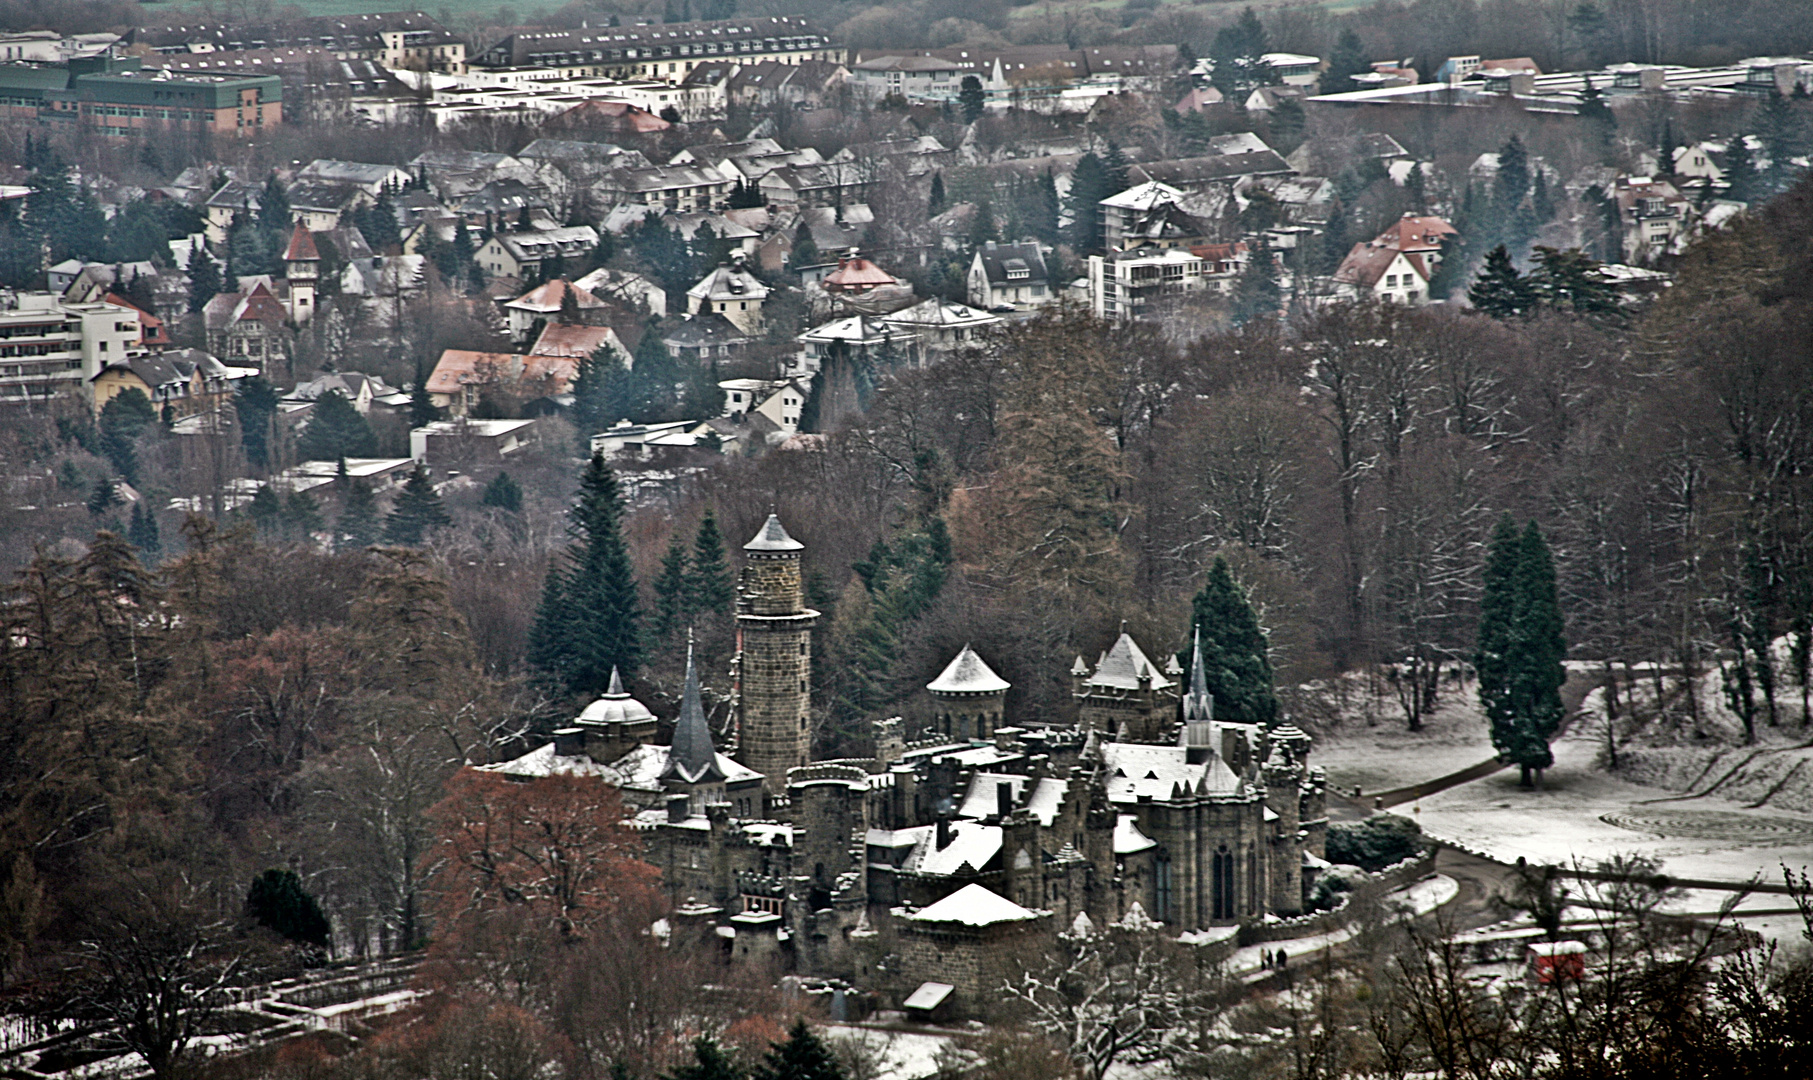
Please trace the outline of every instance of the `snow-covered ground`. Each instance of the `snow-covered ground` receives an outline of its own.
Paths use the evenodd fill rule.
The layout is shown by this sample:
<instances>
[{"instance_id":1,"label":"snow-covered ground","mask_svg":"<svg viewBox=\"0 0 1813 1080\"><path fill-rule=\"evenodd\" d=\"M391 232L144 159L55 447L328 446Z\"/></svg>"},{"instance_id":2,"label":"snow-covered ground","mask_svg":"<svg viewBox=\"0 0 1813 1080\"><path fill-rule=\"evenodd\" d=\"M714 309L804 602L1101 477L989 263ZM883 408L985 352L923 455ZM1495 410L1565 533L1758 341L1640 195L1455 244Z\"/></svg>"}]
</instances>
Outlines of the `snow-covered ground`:
<instances>
[{"instance_id":1,"label":"snow-covered ground","mask_svg":"<svg viewBox=\"0 0 1813 1080\"><path fill-rule=\"evenodd\" d=\"M1518 770L1510 769L1395 808L1432 835L1509 864L1521 857L1536 863L1593 865L1617 853L1658 859L1663 872L1676 877L1740 883L1754 878L1779 885L1782 864L1798 870L1813 865L1813 817L1711 796L1682 799L1678 791L1632 783L1596 767L1605 741L1597 690L1585 703L1588 712L1552 745L1556 764L1546 772L1542 791L1520 790ZM1327 769L1332 786L1349 791L1357 781L1370 792L1431 779L1492 756L1485 724L1467 695L1451 694L1427 731L1413 736L1401 724L1368 728L1352 723L1318 742L1313 760ZM1739 907L1740 920L1771 936L1799 931L1799 919L1776 916L1742 917L1743 912L1793 906L1787 896L1758 894ZM1728 893L1690 892L1675 907L1681 911L1712 912Z\"/></svg>"}]
</instances>

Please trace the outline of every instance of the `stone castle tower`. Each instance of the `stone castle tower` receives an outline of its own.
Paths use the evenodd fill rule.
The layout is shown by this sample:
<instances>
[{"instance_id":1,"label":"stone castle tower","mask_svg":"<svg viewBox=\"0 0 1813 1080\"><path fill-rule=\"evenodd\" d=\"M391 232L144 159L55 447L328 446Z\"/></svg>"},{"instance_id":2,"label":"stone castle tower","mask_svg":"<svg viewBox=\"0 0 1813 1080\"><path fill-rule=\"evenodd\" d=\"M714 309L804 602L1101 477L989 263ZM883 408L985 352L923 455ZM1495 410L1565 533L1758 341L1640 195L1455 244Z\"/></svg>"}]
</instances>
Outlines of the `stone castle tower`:
<instances>
[{"instance_id":1,"label":"stone castle tower","mask_svg":"<svg viewBox=\"0 0 1813 1080\"><path fill-rule=\"evenodd\" d=\"M804 607L801 568L803 545L789 535L773 513L756 536L743 547L745 561L736 597L739 722L738 761L764 776L764 794L771 797L786 793L788 769L809 763L811 746L809 681L811 630L820 612Z\"/></svg>"}]
</instances>

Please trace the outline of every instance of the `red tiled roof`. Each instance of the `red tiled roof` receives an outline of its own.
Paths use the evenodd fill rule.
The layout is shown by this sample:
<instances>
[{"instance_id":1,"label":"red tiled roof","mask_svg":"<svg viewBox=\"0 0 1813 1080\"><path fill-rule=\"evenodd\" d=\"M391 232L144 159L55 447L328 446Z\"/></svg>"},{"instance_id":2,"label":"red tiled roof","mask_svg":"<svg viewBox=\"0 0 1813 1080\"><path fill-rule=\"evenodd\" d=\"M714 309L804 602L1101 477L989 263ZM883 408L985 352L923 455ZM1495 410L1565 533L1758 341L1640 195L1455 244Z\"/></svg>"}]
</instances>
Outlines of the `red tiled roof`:
<instances>
[{"instance_id":1,"label":"red tiled roof","mask_svg":"<svg viewBox=\"0 0 1813 1080\"><path fill-rule=\"evenodd\" d=\"M608 344L617 347L622 346L613 328L608 326L584 326L550 323L543 330L530 350L531 356L551 356L577 358L589 356L600 347Z\"/></svg>"},{"instance_id":2,"label":"red tiled roof","mask_svg":"<svg viewBox=\"0 0 1813 1080\"><path fill-rule=\"evenodd\" d=\"M865 292L874 288L897 284L897 279L865 258L856 256L840 258L838 269L826 276L822 284L827 291L846 291Z\"/></svg>"},{"instance_id":3,"label":"red tiled roof","mask_svg":"<svg viewBox=\"0 0 1813 1080\"><path fill-rule=\"evenodd\" d=\"M564 279L555 278L509 301L507 306L543 313L551 313L560 310L566 287L573 290L578 307L582 309L603 308L606 303L584 288L573 285Z\"/></svg>"},{"instance_id":4,"label":"red tiled roof","mask_svg":"<svg viewBox=\"0 0 1813 1080\"><path fill-rule=\"evenodd\" d=\"M1392 250L1407 252L1440 250L1444 238L1458 235L1458 231L1446 221L1438 217L1405 215L1380 234L1374 241Z\"/></svg>"},{"instance_id":5,"label":"red tiled roof","mask_svg":"<svg viewBox=\"0 0 1813 1080\"><path fill-rule=\"evenodd\" d=\"M162 319L145 311L130 301L114 293L107 293L101 298L104 302L132 310L138 318L141 329L140 344L150 346L167 346L173 343Z\"/></svg>"},{"instance_id":6,"label":"red tiled roof","mask_svg":"<svg viewBox=\"0 0 1813 1080\"><path fill-rule=\"evenodd\" d=\"M285 262L319 260L320 256L312 234L299 223L293 231L283 258Z\"/></svg>"},{"instance_id":7,"label":"red tiled roof","mask_svg":"<svg viewBox=\"0 0 1813 1080\"><path fill-rule=\"evenodd\" d=\"M1339 282L1371 288L1376 286L1387 270L1401 253L1376 241L1356 244L1335 272L1334 279ZM1420 256L1405 253L1406 260L1412 264L1413 269L1426 280L1429 273Z\"/></svg>"}]
</instances>

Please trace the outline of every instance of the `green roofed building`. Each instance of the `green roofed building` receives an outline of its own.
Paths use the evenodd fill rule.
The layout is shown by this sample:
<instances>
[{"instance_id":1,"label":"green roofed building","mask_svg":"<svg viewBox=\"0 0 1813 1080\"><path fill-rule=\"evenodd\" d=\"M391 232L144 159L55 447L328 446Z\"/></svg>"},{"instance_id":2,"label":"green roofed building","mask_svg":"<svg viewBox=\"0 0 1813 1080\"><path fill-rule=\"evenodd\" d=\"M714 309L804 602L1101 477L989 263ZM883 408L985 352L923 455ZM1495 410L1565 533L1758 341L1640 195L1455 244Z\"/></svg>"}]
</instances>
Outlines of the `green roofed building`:
<instances>
[{"instance_id":1,"label":"green roofed building","mask_svg":"<svg viewBox=\"0 0 1813 1080\"><path fill-rule=\"evenodd\" d=\"M281 80L275 75L181 74L143 70L137 57L94 57L72 61L66 68L25 64L0 64L0 115L10 119L36 119L40 125L68 129L81 125L100 135L114 137L144 136L163 131L206 131L210 134L249 137L281 125Z\"/></svg>"}]
</instances>

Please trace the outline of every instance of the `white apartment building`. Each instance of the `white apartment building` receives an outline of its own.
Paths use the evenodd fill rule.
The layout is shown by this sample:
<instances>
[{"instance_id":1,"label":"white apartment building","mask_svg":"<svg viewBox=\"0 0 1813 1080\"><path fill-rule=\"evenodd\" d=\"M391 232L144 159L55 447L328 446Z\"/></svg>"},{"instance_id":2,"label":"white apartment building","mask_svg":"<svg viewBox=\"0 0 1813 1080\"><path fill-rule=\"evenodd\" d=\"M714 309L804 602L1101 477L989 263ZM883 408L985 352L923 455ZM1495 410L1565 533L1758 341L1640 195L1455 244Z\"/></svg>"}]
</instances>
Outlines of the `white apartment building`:
<instances>
[{"instance_id":1,"label":"white apartment building","mask_svg":"<svg viewBox=\"0 0 1813 1080\"><path fill-rule=\"evenodd\" d=\"M0 405L33 405L60 398L87 403L91 381L107 364L144 355L140 323L134 310L103 302L68 304L52 293L0 293Z\"/></svg>"}]
</instances>

